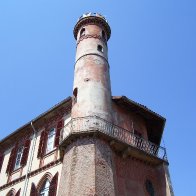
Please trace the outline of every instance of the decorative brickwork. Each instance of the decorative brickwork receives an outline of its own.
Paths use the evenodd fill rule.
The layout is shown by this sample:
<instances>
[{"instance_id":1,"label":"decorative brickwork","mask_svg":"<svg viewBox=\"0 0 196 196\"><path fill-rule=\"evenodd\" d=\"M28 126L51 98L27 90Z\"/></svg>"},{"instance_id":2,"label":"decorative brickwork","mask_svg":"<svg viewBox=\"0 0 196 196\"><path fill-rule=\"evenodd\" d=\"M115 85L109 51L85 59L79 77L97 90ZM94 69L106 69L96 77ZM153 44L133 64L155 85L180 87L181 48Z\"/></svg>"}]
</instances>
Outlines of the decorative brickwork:
<instances>
[{"instance_id":1,"label":"decorative brickwork","mask_svg":"<svg viewBox=\"0 0 196 196\"><path fill-rule=\"evenodd\" d=\"M108 43L106 41L102 36L98 35L94 34L96 35L85 35L80 37L77 43L77 45L83 40L85 39L92 38L98 39L102 41L106 44Z\"/></svg>"}]
</instances>

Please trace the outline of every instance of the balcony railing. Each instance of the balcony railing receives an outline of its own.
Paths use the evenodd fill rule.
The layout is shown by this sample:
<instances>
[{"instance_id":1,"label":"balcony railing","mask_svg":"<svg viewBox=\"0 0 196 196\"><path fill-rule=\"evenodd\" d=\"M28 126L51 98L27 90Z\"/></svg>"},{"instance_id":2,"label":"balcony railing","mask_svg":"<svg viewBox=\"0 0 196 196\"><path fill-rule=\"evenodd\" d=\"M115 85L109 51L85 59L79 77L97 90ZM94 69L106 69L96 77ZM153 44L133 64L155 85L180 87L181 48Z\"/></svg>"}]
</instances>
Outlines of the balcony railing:
<instances>
[{"instance_id":1,"label":"balcony railing","mask_svg":"<svg viewBox=\"0 0 196 196\"><path fill-rule=\"evenodd\" d=\"M97 116L86 116L88 117L75 118L69 121L64 127L61 132L60 143L62 143L69 135L78 133L87 132L91 132L98 131L103 133L119 141L129 145L132 147L136 148L145 152L147 152L146 153L164 160L167 161L166 150L166 149L142 138L127 130L123 128L113 124Z\"/></svg>"}]
</instances>

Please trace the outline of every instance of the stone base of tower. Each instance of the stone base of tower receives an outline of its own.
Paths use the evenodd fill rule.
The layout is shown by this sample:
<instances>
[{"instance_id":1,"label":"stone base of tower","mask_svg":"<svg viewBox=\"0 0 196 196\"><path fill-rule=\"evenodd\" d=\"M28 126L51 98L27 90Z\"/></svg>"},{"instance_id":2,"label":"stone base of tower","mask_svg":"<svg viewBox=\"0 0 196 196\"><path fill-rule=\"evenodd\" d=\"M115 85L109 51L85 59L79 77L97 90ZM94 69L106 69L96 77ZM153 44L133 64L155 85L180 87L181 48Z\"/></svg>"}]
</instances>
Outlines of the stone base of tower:
<instances>
[{"instance_id":1,"label":"stone base of tower","mask_svg":"<svg viewBox=\"0 0 196 196\"><path fill-rule=\"evenodd\" d=\"M111 196L117 195L115 194L114 175L113 173L114 169L112 164L113 162L112 151L109 145L104 141L97 138L90 137L88 138L80 138L75 141L68 146L67 147L64 153L62 173L61 176L58 196L72 196L95 195L100 196L104 195Z\"/></svg>"}]
</instances>

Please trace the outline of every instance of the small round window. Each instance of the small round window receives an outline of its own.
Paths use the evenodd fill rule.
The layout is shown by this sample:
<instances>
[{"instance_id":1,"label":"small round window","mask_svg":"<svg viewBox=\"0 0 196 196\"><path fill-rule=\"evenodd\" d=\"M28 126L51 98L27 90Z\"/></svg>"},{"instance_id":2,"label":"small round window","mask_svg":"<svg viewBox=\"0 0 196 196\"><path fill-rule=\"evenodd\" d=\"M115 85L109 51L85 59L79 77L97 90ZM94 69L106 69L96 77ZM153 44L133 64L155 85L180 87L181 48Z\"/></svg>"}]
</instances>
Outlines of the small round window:
<instances>
[{"instance_id":1,"label":"small round window","mask_svg":"<svg viewBox=\"0 0 196 196\"><path fill-rule=\"evenodd\" d=\"M147 193L148 191L149 196L154 196L155 195L154 190L154 189L153 185L151 181L147 179L145 182L145 186Z\"/></svg>"}]
</instances>

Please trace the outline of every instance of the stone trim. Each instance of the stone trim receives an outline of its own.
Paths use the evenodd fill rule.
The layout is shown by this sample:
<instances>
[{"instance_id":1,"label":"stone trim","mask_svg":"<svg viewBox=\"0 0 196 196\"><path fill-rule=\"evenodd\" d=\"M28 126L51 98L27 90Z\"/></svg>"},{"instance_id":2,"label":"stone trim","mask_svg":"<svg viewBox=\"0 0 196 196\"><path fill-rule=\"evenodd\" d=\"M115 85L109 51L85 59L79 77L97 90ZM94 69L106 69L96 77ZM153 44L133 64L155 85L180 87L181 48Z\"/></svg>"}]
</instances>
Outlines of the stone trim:
<instances>
[{"instance_id":1,"label":"stone trim","mask_svg":"<svg viewBox=\"0 0 196 196\"><path fill-rule=\"evenodd\" d=\"M102 36L94 34L94 35L87 34L89 35L84 35L80 37L77 43L77 45L82 41L85 39L92 38L98 39L104 42L107 47L107 43L105 39L103 38L102 37Z\"/></svg>"},{"instance_id":2,"label":"stone trim","mask_svg":"<svg viewBox=\"0 0 196 196\"><path fill-rule=\"evenodd\" d=\"M71 110L71 97L68 97L62 101L51 108L37 117L33 119L6 137L0 141L0 151L3 152L5 151L3 150L13 146L13 140L14 142L18 139L19 141L21 138L22 137L28 133L31 135L33 131L32 132L32 128L30 124L32 121L35 125L36 122L36 127L41 127L44 120L44 123L48 123L50 121L47 119L47 115L50 113L55 112L56 115L64 115L61 113L65 112L66 114L70 112ZM65 104L66 104L66 106L62 106ZM60 108L61 107L63 108Z\"/></svg>"},{"instance_id":3,"label":"stone trim","mask_svg":"<svg viewBox=\"0 0 196 196\"><path fill-rule=\"evenodd\" d=\"M38 169L33 171L28 174L28 178L32 177L50 168L60 164L62 161L63 160L59 159L57 160L52 162ZM25 180L25 175L23 175L23 176L17 179L13 180L13 181L6 184L0 187L0 191L1 191L18 183L24 180Z\"/></svg>"},{"instance_id":4,"label":"stone trim","mask_svg":"<svg viewBox=\"0 0 196 196\"><path fill-rule=\"evenodd\" d=\"M74 28L74 31L73 31L75 39L77 40L77 35L79 30L82 26L89 25L96 25L100 26L100 27L105 29L107 35L107 39L108 41L111 35L111 30L109 24L102 18L94 16L90 16L88 17L87 17L80 19L77 23Z\"/></svg>"},{"instance_id":5,"label":"stone trim","mask_svg":"<svg viewBox=\"0 0 196 196\"><path fill-rule=\"evenodd\" d=\"M47 178L51 183L51 181L53 177L51 173L50 172L46 172L48 173L45 173L39 181L37 185L37 190L40 191L40 190L43 185L43 184Z\"/></svg>"},{"instance_id":6,"label":"stone trim","mask_svg":"<svg viewBox=\"0 0 196 196\"><path fill-rule=\"evenodd\" d=\"M108 68L110 68L108 60L104 57L96 53L87 53L89 54L85 54L79 57L76 61L74 67L74 69L78 61L84 57L91 55L99 56L100 57L105 60L108 66Z\"/></svg>"}]
</instances>

